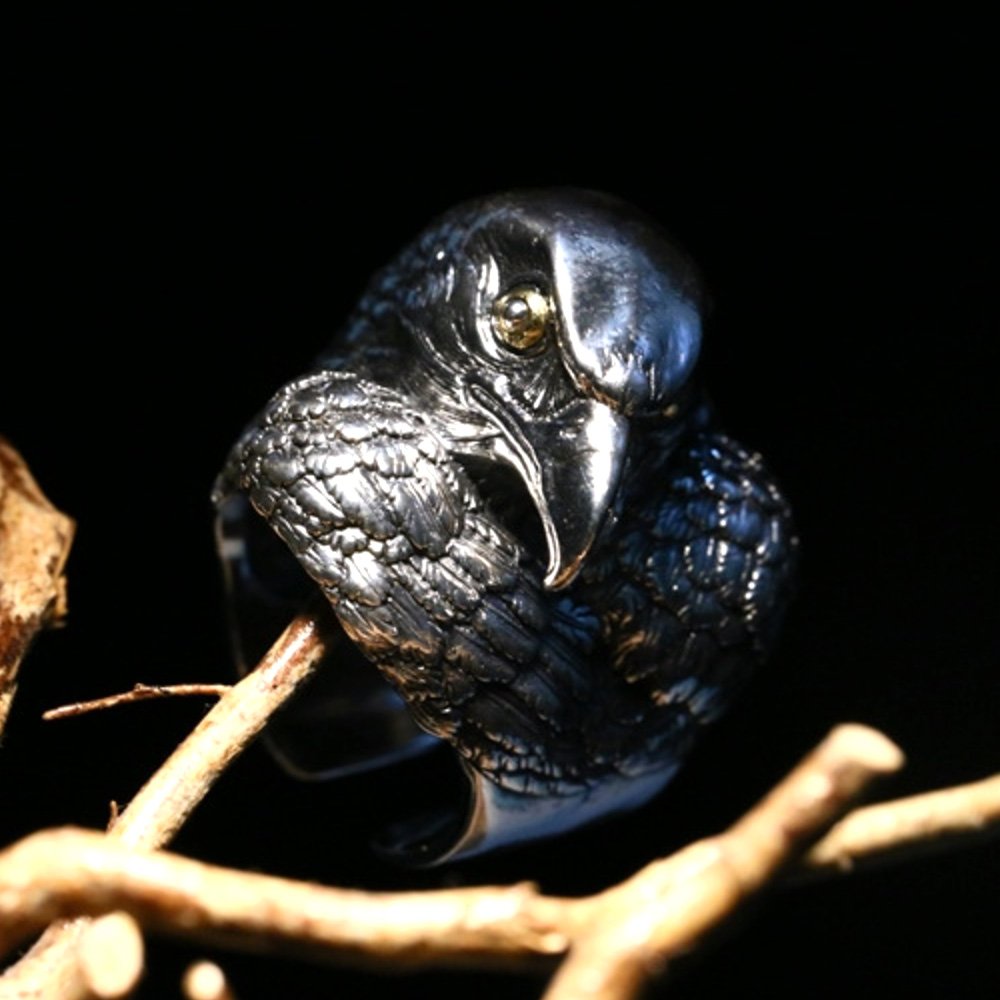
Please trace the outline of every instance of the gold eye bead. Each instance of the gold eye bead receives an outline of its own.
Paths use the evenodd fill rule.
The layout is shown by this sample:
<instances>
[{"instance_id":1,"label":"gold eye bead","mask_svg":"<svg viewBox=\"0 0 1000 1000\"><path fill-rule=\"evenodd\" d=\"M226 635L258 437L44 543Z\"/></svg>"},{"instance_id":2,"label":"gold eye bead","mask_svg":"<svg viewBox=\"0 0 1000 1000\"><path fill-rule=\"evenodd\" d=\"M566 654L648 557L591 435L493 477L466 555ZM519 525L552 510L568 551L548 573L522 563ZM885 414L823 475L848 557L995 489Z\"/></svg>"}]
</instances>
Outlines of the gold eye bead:
<instances>
[{"instance_id":1,"label":"gold eye bead","mask_svg":"<svg viewBox=\"0 0 1000 1000\"><path fill-rule=\"evenodd\" d=\"M518 351L528 350L537 344L545 334L550 322L551 305L547 297L533 286L518 286L500 296L494 301L492 311L492 322L495 335L506 346Z\"/></svg>"}]
</instances>

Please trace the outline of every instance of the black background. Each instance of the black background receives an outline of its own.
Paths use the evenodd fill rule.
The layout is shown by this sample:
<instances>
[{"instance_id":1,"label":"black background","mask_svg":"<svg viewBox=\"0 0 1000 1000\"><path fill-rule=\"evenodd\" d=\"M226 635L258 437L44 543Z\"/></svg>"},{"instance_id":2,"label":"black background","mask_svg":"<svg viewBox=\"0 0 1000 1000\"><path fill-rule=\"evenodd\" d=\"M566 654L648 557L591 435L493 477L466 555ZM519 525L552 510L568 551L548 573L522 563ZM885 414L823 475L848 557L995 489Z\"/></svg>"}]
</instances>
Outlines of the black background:
<instances>
[{"instance_id":1,"label":"black background","mask_svg":"<svg viewBox=\"0 0 1000 1000\"><path fill-rule=\"evenodd\" d=\"M512 186L570 184L609 189L663 221L703 266L716 302L703 371L731 429L766 455L795 504L803 543L803 581L780 652L671 788L644 811L555 843L440 872L409 874L377 861L366 848L371 831L420 793L420 770L317 787L288 783L256 747L234 766L178 839L178 850L213 861L353 886L400 887L535 878L550 892L589 892L738 815L835 722L856 719L882 728L908 752L909 767L878 794L901 794L974 779L998 768L998 583L994 393L997 378L994 52L985 25L946 18L798 22L727 17L695 24L666 7L660 19L490 8L435 15L373 13L323 24L274 15L205 24L197 14L37 21L6 32L4 64L13 101L4 136L5 287L0 362L0 429L22 450L51 499L77 519L67 627L40 640L29 660L0 758L0 833L5 842L46 824L104 825L110 799L124 802L201 715L202 704L163 702L42 725L41 709L146 683L228 679L227 649L207 494L216 469L243 422L329 339L372 271L437 213L458 199ZM773 892L740 927L676 970L673 996L713 996L734 990L831 998L860 987L919 997L992 996L997 970L996 844L809 888ZM402 979L222 954L239 996L424 995L537 996L541 978L450 973ZM155 940L144 996L175 996L178 971L203 950Z\"/></svg>"}]
</instances>

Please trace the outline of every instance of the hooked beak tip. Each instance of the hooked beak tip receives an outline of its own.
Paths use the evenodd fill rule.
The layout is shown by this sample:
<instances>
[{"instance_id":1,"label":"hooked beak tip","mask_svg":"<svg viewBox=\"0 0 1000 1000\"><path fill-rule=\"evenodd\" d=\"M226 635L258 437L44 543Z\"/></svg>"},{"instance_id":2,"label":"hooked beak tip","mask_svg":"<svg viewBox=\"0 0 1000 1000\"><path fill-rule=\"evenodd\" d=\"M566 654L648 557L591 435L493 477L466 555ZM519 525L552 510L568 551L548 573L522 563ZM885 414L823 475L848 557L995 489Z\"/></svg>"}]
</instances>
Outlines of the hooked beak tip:
<instances>
[{"instance_id":1,"label":"hooked beak tip","mask_svg":"<svg viewBox=\"0 0 1000 1000\"><path fill-rule=\"evenodd\" d=\"M601 531L617 492L627 444L627 419L599 401L581 401L571 432L564 426L559 437L560 461L541 466L538 487L534 492L547 539L549 562L543 583L548 590L564 589L576 579Z\"/></svg>"}]
</instances>

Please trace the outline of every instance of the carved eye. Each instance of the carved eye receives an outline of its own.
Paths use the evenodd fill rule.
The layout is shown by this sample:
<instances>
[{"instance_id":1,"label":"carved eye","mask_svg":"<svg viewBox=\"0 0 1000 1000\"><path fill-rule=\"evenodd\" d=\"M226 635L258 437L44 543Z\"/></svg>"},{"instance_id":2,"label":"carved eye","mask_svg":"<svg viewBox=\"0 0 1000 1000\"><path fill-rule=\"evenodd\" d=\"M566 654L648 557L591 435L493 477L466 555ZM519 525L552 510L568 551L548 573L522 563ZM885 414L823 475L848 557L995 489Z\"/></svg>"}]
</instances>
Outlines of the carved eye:
<instances>
[{"instance_id":1,"label":"carved eye","mask_svg":"<svg viewBox=\"0 0 1000 1000\"><path fill-rule=\"evenodd\" d=\"M495 335L502 344L516 351L525 351L535 346L543 337L551 324L553 310L550 300L532 284L514 287L494 300L492 311L492 324Z\"/></svg>"}]
</instances>

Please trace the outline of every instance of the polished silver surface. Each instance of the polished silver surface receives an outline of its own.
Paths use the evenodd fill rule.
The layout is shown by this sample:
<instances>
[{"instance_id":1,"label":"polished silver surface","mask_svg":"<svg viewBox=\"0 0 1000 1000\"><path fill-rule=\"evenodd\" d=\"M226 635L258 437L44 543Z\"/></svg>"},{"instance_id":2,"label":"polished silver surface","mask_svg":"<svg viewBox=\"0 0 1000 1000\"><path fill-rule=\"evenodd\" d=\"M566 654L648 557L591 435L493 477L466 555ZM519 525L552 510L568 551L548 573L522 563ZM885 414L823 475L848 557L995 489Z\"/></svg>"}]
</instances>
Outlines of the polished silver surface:
<instances>
[{"instance_id":1,"label":"polished silver surface","mask_svg":"<svg viewBox=\"0 0 1000 1000\"><path fill-rule=\"evenodd\" d=\"M292 770L318 773L382 764L419 749L429 736L453 747L469 780L469 797L449 821L412 829L399 839L398 852L426 864L566 831L647 800L674 774L702 726L721 713L773 643L790 589L796 546L788 508L759 458L722 433L693 376L702 336L700 283L695 268L653 223L616 199L589 192L561 190L498 195L460 206L439 219L374 279L353 316L310 372L281 389L237 442L216 487L240 655L252 661L264 627L320 590L343 625L343 648L311 699L274 737Z\"/></svg>"}]
</instances>

